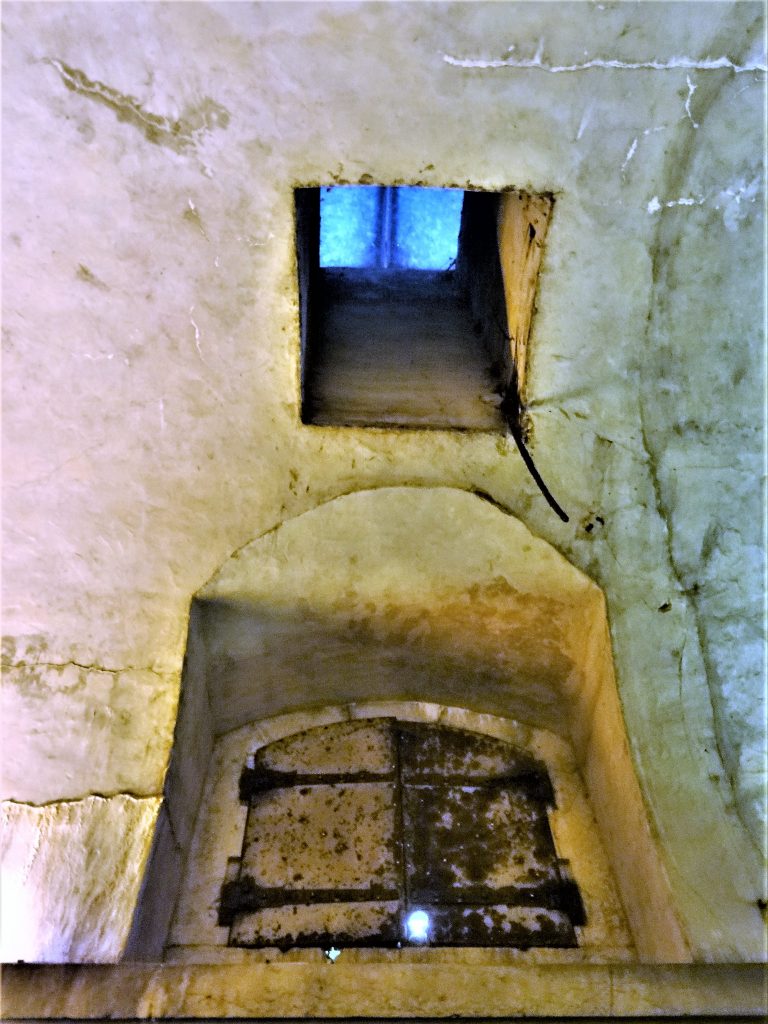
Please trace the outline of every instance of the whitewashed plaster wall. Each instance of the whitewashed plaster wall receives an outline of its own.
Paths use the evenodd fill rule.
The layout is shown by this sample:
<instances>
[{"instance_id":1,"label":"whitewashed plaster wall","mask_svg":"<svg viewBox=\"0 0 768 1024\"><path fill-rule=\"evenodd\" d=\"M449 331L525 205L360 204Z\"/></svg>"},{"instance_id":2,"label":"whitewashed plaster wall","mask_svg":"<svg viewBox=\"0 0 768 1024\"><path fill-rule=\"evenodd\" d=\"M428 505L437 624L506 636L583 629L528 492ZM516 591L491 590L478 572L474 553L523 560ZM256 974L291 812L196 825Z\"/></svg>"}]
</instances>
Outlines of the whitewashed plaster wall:
<instances>
[{"instance_id":1,"label":"whitewashed plaster wall","mask_svg":"<svg viewBox=\"0 0 768 1024\"><path fill-rule=\"evenodd\" d=\"M292 516L349 491L387 485L451 486L484 491L593 578L607 594L619 690L638 772L673 888L690 896L685 924L694 957L715 960L759 955L755 931L735 925L758 911L764 783L761 634L762 304L758 270L763 260L761 4L606 4L109 4L9 3L3 4L5 648L3 789L10 828L4 885L23 884L22 910L4 931L4 958L113 960L124 946L170 752L190 599L232 552ZM550 190L558 196L541 275L529 387L536 462L572 519L560 524L533 486L511 441L491 436L305 428L298 424L297 305L292 228L292 187L363 179ZM678 786L695 795L709 869L694 879L674 850ZM107 845L125 852L122 876L92 852Z\"/></svg>"}]
</instances>

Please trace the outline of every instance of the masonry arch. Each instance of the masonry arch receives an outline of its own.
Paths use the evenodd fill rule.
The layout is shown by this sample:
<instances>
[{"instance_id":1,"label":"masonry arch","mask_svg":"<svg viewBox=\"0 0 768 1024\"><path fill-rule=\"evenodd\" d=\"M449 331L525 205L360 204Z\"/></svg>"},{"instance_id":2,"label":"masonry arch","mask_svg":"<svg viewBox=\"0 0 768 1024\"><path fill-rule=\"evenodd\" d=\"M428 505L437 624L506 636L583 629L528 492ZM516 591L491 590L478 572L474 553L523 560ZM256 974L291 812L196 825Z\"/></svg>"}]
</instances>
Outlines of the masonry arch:
<instances>
[{"instance_id":1,"label":"masonry arch","mask_svg":"<svg viewBox=\"0 0 768 1024\"><path fill-rule=\"evenodd\" d=\"M631 760L614 677L605 600L599 587L519 521L478 495L451 488L394 487L358 492L337 498L284 523L236 552L198 594L192 607L182 700L166 787L166 823L185 850L194 843L195 817L209 763L222 754L222 737L247 734L252 747L273 722L291 722L299 732L310 717L327 708L343 718L364 706L370 715L402 715L404 706L454 708L462 714L512 723L567 747L572 768L582 780L640 958L684 961L689 958L649 826ZM153 896L153 867L150 863L131 948L134 954L166 942L169 922Z\"/></svg>"}]
</instances>

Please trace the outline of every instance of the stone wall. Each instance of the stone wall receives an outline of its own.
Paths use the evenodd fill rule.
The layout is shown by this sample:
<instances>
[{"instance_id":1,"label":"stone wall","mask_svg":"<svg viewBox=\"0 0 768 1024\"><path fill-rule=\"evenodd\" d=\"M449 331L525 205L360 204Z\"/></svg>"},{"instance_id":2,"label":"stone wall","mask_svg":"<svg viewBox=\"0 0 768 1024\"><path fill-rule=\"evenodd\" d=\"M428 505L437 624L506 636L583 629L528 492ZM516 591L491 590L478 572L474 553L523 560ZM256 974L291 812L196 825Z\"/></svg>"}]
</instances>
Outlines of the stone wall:
<instances>
[{"instance_id":1,"label":"stone wall","mask_svg":"<svg viewBox=\"0 0 768 1024\"><path fill-rule=\"evenodd\" d=\"M24 884L25 927L3 928L4 959L114 961L125 947L169 760L191 600L233 552L291 518L351 491L397 485L485 492L596 582L606 594L618 688L637 774L672 890L685 895L684 927L694 958L748 959L762 954L759 912L764 779L761 634L762 296L757 270L763 263L760 188L765 56L759 53L762 5L750 3L606 4L4 4L4 111L5 711L6 882ZM571 522L557 520L527 475L512 441L501 436L301 427L298 414L299 346L292 193L295 186L364 180L500 189L511 186L556 194L531 336L528 386L534 458ZM696 808L688 834L678 834L680 803Z\"/></svg>"}]
</instances>

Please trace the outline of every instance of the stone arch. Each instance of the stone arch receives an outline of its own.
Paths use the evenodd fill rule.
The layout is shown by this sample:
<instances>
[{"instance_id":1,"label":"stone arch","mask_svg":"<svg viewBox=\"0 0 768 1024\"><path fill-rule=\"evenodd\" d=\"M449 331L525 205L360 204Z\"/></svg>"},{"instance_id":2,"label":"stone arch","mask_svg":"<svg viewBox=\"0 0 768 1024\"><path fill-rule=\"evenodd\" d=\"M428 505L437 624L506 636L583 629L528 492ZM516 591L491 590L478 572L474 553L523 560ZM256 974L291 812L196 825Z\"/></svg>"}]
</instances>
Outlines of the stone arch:
<instances>
[{"instance_id":1,"label":"stone arch","mask_svg":"<svg viewBox=\"0 0 768 1024\"><path fill-rule=\"evenodd\" d=\"M504 714L572 736L579 747L584 744L601 680L591 664L600 660L599 624L606 619L601 592L592 582L518 521L479 496L449 488L384 488L342 496L289 521L238 551L197 595L199 621L204 637L216 733L240 726L244 722L312 704L370 699L429 699Z\"/></svg>"},{"instance_id":2,"label":"stone arch","mask_svg":"<svg viewBox=\"0 0 768 1024\"><path fill-rule=\"evenodd\" d=\"M190 957L226 955L228 961L256 962L274 957L274 950L263 953L228 948L227 928L217 928L217 907L224 879L236 876L246 823L247 805L242 802L236 782L244 766L263 749L290 739L305 743L317 729L385 720L452 729L507 743L545 767L554 794L549 816L559 858L577 868L575 879L588 908L587 919L579 929L578 949L557 949L554 962L583 963L596 959L623 962L635 960L636 951L616 889L608 860L570 744L552 732L527 726L511 719L428 702L389 700L327 706L291 712L242 726L217 738L196 832L196 838L165 953L174 962L189 962ZM431 948L426 952L434 958L483 963L515 963L521 951L460 948L448 951ZM388 958L386 953L345 948L345 963ZM528 961L552 962L552 950L525 952ZM409 955L401 950L397 955L412 963L423 960L425 951L411 950ZM301 957L302 953L292 949L291 958Z\"/></svg>"},{"instance_id":3,"label":"stone arch","mask_svg":"<svg viewBox=\"0 0 768 1024\"><path fill-rule=\"evenodd\" d=\"M458 707L473 714L497 716L561 738L573 752L575 766L583 777L640 957L670 961L689 958L635 776L616 689L605 601L600 588L515 518L478 495L450 488L395 487L350 493L290 520L236 552L197 595L192 607L183 692L172 759L167 778L165 815L178 843L188 848L209 757L217 738L253 723L324 707L412 702ZM168 931L156 924L150 864L131 946L134 954L150 947L146 935Z\"/></svg>"}]
</instances>

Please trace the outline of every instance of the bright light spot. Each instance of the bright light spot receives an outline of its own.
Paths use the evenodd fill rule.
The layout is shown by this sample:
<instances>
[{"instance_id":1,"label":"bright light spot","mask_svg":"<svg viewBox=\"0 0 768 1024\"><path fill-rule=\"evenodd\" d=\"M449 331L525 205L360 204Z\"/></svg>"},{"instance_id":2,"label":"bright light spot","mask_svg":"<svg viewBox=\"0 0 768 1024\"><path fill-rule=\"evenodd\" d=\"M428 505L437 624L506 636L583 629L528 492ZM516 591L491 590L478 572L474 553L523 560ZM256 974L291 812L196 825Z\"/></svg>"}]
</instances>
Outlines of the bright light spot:
<instances>
[{"instance_id":1,"label":"bright light spot","mask_svg":"<svg viewBox=\"0 0 768 1024\"><path fill-rule=\"evenodd\" d=\"M406 926L409 940L414 942L423 941L427 941L430 921L426 912L419 910L411 912L406 921Z\"/></svg>"},{"instance_id":2,"label":"bright light spot","mask_svg":"<svg viewBox=\"0 0 768 1024\"><path fill-rule=\"evenodd\" d=\"M324 951L324 954L328 960L332 963L340 956L342 951L332 946L330 949Z\"/></svg>"}]
</instances>

